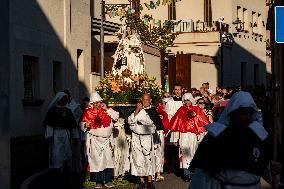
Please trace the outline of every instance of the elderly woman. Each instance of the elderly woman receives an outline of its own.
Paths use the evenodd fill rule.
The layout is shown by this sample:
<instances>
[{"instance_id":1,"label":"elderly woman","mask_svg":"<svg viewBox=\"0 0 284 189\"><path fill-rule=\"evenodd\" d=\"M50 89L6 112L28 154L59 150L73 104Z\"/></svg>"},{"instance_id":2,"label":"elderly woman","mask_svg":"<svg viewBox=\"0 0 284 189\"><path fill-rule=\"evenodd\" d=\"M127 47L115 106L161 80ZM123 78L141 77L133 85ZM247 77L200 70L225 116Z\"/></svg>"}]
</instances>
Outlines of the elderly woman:
<instances>
[{"instance_id":1,"label":"elderly woman","mask_svg":"<svg viewBox=\"0 0 284 189\"><path fill-rule=\"evenodd\" d=\"M197 135L205 132L204 126L210 123L208 120L202 109L195 105L195 100L191 93L185 93L182 98L183 106L179 108L175 115L171 119L169 127L171 131L179 131L179 137L178 141L182 157L181 156L180 168L182 168L184 173L184 181L187 182L190 180L190 173L188 169L197 148L198 143L197 139Z\"/></svg>"},{"instance_id":2,"label":"elderly woman","mask_svg":"<svg viewBox=\"0 0 284 189\"><path fill-rule=\"evenodd\" d=\"M190 184L189 189L260 189L260 178L268 164L270 158L268 134L262 125L261 116L251 95L246 92L237 92L232 97L221 115L219 120L207 126L208 133L204 138L199 147L190 166L191 169L195 169L195 173Z\"/></svg>"},{"instance_id":3,"label":"elderly woman","mask_svg":"<svg viewBox=\"0 0 284 189\"><path fill-rule=\"evenodd\" d=\"M72 153L71 146L71 130L77 126L77 124L72 112L69 108L66 107L68 101L68 97L66 93L62 92L58 92L53 99L48 108L48 111L45 118L44 123L46 127L46 138L50 140L49 159L50 157L49 163L49 167L52 168L62 169L62 171L65 166L71 168Z\"/></svg>"},{"instance_id":4,"label":"elderly woman","mask_svg":"<svg viewBox=\"0 0 284 189\"><path fill-rule=\"evenodd\" d=\"M113 149L113 134L112 136L113 126L112 119L117 120L119 116L119 113L110 108L107 108L106 104L102 104L102 98L96 92L91 95L90 100L91 106L86 108L82 116L80 125L82 130L86 132L86 147L89 165L90 167L90 180L96 182L96 188L102 188L104 184L104 186L108 188L113 188L112 180L114 164Z\"/></svg>"}]
</instances>

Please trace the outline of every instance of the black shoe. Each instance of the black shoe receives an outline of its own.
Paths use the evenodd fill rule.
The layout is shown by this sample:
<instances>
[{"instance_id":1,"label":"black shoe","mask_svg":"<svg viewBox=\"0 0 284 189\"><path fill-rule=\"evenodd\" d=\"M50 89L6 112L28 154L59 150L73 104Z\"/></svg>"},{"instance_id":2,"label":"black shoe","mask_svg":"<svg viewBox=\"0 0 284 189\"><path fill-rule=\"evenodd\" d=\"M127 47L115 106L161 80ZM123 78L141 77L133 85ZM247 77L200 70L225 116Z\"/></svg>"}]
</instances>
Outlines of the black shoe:
<instances>
[{"instance_id":1,"label":"black shoe","mask_svg":"<svg viewBox=\"0 0 284 189\"><path fill-rule=\"evenodd\" d=\"M147 185L147 189L155 189L155 187L153 183L154 182L148 182Z\"/></svg>"},{"instance_id":2,"label":"black shoe","mask_svg":"<svg viewBox=\"0 0 284 189\"><path fill-rule=\"evenodd\" d=\"M138 189L144 189L146 187L145 184L146 183L140 183L137 188Z\"/></svg>"}]
</instances>

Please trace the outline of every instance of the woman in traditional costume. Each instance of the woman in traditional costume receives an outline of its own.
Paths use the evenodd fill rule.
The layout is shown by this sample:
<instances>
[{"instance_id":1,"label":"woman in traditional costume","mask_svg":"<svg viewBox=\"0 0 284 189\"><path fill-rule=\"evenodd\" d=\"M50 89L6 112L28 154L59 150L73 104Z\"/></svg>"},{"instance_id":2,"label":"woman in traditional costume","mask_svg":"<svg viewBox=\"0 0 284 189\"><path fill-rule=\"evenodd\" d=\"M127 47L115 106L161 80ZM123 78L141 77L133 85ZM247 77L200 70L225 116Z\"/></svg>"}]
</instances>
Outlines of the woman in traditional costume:
<instances>
[{"instance_id":1,"label":"woman in traditional costume","mask_svg":"<svg viewBox=\"0 0 284 189\"><path fill-rule=\"evenodd\" d=\"M44 123L46 127L46 138L50 140L49 151L49 168L60 168L63 170L64 167L68 167L71 168L72 154L71 143L72 139L71 130L76 128L77 124L72 112L69 108L66 107L68 101L68 97L66 93L62 92L58 92L53 99L48 108L48 111L45 118Z\"/></svg>"},{"instance_id":2,"label":"woman in traditional costume","mask_svg":"<svg viewBox=\"0 0 284 189\"><path fill-rule=\"evenodd\" d=\"M172 131L177 131L180 133L179 138L179 144L181 152L180 168L182 168L184 173L184 179L187 183L190 179L190 173L188 169L189 166L197 148L198 143L197 139L197 135L198 135L206 131L204 128L205 125L209 124L208 120L202 109L195 105L195 101L191 93L185 93L182 98L183 106L179 108L175 115L172 118L170 122L169 129Z\"/></svg>"},{"instance_id":3,"label":"woman in traditional costume","mask_svg":"<svg viewBox=\"0 0 284 189\"><path fill-rule=\"evenodd\" d=\"M226 107L222 113L218 121L206 126L208 132L199 146L194 158L191 163L190 170L196 170L189 188L190 189L260 189L260 178L268 164L270 159L269 142L268 134L262 125L261 116L260 116L256 105L252 97L249 93L240 91L234 94L229 101Z\"/></svg>"},{"instance_id":4,"label":"woman in traditional costume","mask_svg":"<svg viewBox=\"0 0 284 189\"><path fill-rule=\"evenodd\" d=\"M97 92L96 92L91 95L90 99L91 107L86 108L82 116L80 125L82 129L86 132L86 145L89 167L90 165L90 180L96 182L96 188L102 188L103 185L108 188L113 188L112 180L114 164L113 149L113 134L112 136L113 126L112 119L117 120L119 116L119 113L110 108L108 108L104 105L101 104L102 99Z\"/></svg>"}]
</instances>

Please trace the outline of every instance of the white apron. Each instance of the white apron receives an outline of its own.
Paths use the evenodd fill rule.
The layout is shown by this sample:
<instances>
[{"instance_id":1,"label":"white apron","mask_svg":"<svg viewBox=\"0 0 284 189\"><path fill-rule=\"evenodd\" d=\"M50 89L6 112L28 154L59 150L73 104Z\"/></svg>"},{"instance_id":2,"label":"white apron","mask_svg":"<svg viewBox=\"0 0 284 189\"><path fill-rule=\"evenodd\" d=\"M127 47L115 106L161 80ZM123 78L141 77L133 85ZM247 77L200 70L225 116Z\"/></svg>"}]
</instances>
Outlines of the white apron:
<instances>
[{"instance_id":1,"label":"white apron","mask_svg":"<svg viewBox=\"0 0 284 189\"><path fill-rule=\"evenodd\" d=\"M49 147L49 167L52 168L61 168L65 165L71 166L72 157L71 140L70 130L68 129L59 128L55 128L48 126L46 128L46 138L51 138L51 141Z\"/></svg>"},{"instance_id":2,"label":"white apron","mask_svg":"<svg viewBox=\"0 0 284 189\"><path fill-rule=\"evenodd\" d=\"M196 134L189 132L185 132L187 133L180 133L180 136L179 143L182 157L182 161L180 163L180 168L188 168L192 160L197 149L198 144L197 139L197 138Z\"/></svg>"}]
</instances>

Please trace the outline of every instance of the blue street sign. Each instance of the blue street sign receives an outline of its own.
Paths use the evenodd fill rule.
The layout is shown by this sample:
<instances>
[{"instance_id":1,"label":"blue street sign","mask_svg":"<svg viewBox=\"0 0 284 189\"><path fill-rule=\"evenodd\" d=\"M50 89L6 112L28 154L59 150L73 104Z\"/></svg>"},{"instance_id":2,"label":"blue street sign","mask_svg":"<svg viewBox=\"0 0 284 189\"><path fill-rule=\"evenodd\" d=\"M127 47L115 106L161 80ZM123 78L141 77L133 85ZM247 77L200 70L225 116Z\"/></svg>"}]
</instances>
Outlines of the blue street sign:
<instances>
[{"instance_id":1,"label":"blue street sign","mask_svg":"<svg viewBox=\"0 0 284 189\"><path fill-rule=\"evenodd\" d=\"M284 43L284 6L275 6L275 42L278 43Z\"/></svg>"}]
</instances>

